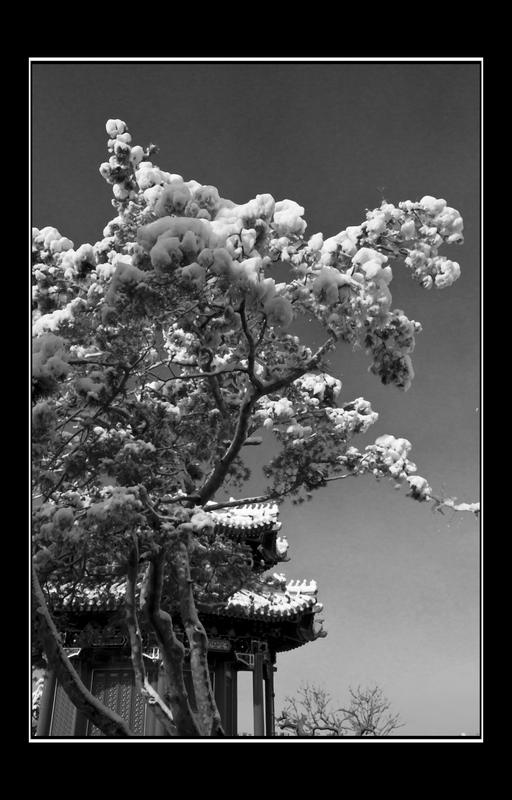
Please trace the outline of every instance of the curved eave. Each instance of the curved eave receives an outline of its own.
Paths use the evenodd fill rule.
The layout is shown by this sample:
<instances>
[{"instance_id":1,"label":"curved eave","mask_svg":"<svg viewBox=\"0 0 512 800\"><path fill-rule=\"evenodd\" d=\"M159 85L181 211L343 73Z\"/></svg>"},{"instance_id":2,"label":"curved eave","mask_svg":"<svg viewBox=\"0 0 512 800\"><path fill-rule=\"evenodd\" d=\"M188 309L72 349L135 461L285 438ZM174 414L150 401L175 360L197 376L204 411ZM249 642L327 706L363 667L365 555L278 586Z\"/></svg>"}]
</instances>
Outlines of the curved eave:
<instances>
[{"instance_id":1,"label":"curved eave","mask_svg":"<svg viewBox=\"0 0 512 800\"><path fill-rule=\"evenodd\" d=\"M243 619L260 620L267 620L270 622L293 621L297 621L306 613L313 613L309 605L298 608L275 608L269 607L259 608L239 606L232 606L216 611L217 616L229 616Z\"/></svg>"},{"instance_id":2,"label":"curved eave","mask_svg":"<svg viewBox=\"0 0 512 800\"><path fill-rule=\"evenodd\" d=\"M281 523L251 523L246 525L223 523L215 523L215 533L227 535L237 541L250 540L259 540L265 533L273 531L277 534L281 528Z\"/></svg>"},{"instance_id":3,"label":"curved eave","mask_svg":"<svg viewBox=\"0 0 512 800\"><path fill-rule=\"evenodd\" d=\"M110 600L106 601L96 600L83 600L77 599L67 602L64 601L60 603L54 602L52 607L56 610L63 610L83 613L88 611L95 612L106 612L122 610L124 605L124 600Z\"/></svg>"},{"instance_id":4,"label":"curved eave","mask_svg":"<svg viewBox=\"0 0 512 800\"><path fill-rule=\"evenodd\" d=\"M229 614L223 615L224 624L233 625L228 637L233 641L233 650L237 649L236 639L246 643L252 638L266 640L271 650L277 653L292 650L326 636L327 632L323 631L321 621L317 620L315 611L311 610L291 618L280 618L236 616ZM218 635L219 615L211 612L207 612L200 615L207 630L213 625L216 629L213 636Z\"/></svg>"}]
</instances>

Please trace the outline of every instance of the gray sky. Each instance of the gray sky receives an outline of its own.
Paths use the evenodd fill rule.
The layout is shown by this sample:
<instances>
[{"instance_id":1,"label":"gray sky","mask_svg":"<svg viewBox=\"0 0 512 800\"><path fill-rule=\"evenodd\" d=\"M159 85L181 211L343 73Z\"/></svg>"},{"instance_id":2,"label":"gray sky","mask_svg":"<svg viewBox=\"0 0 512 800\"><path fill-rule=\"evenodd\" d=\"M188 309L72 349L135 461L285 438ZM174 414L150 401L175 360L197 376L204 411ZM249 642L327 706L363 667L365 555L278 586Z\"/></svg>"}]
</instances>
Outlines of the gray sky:
<instances>
[{"instance_id":1,"label":"gray sky","mask_svg":"<svg viewBox=\"0 0 512 800\"><path fill-rule=\"evenodd\" d=\"M290 199L304 206L309 236L321 230L326 237L365 220L365 211L380 205L382 195L391 203L434 195L459 210L465 222L465 245L442 248L441 253L461 263L462 277L450 288L427 292L412 281L405 267L393 263L392 305L423 324L412 359L416 376L407 394L385 386L367 372L369 359L344 347L331 360L333 374L343 381L341 402L364 396L380 414L378 422L352 443L360 449L387 432L412 441L411 458L433 488L470 503L479 499L480 455L480 67L479 63L338 62L316 63L136 63L38 63L32 65L32 226L54 226L77 246L98 241L107 222L115 216L111 189L99 175L99 164L108 159L105 122L116 117L128 123L133 145L155 143L161 148L154 161L163 170L218 187L220 195L241 204L266 191L277 200ZM310 503L296 508L285 502L281 515L292 561L282 567L289 579L316 579L328 637L277 658L276 711L304 680L321 684L343 705L348 699L348 687L378 683L407 723L401 735L418 737L478 734L480 710L480 546L478 521L469 513L446 518L394 491L391 485L364 478L332 483ZM251 730L249 676L243 676L240 709L241 730ZM265 484L258 468L265 453L249 447L255 470L246 494L258 492ZM320 343L319 333L302 320L296 331L313 343Z\"/></svg>"}]
</instances>

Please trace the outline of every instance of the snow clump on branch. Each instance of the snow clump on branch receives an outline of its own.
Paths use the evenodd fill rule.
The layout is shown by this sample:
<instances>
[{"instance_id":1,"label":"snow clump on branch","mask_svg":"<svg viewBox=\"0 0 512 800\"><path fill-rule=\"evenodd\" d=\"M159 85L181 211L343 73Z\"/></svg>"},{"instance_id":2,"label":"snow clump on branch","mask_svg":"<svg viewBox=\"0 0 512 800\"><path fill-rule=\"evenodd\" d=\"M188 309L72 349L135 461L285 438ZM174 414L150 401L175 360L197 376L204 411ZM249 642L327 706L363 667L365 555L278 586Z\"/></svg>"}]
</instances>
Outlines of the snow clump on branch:
<instances>
[{"instance_id":1,"label":"snow clump on branch","mask_svg":"<svg viewBox=\"0 0 512 800\"><path fill-rule=\"evenodd\" d=\"M169 481L177 498L185 469L191 468L193 476L208 475L221 463L239 421L250 436L238 436L241 444L261 427L273 430L287 457L268 468L285 476L283 486L318 486L337 470L367 471L407 483L414 499L429 499L429 485L415 476L407 440L381 437L362 455L346 444L355 433L365 432L378 416L363 398L338 405L342 382L328 373L327 353L341 342L362 349L370 358L369 371L405 392L415 377L411 357L421 325L393 306L390 287L396 262L403 262L423 289L448 287L460 276L460 265L438 253L443 244L462 244L463 218L443 200L426 195L418 202L387 203L366 212L366 219L326 238L320 231L306 238L305 208L290 199L276 201L268 192L240 204L222 197L217 188L160 168L153 160L158 148L134 146L125 121L111 118L107 123L109 159L100 165L100 173L112 188L116 216L104 227L103 240L77 248L54 227L33 228L34 374L34 422L42 453L56 435L55 415L78 405L77 424L84 426L86 461L78 459L73 469L92 459L132 486L151 473L154 488ZM316 355L289 332L299 315L316 319L329 338ZM99 503L104 512L126 503L120 486ZM273 265L278 262L289 269L286 281L277 283ZM243 482L242 468L233 462L229 480ZM131 511L140 513L140 499L135 493ZM94 414L94 424L84 423L79 414ZM196 517L194 525L207 528L206 518ZM211 422L198 432L197 422L206 418ZM154 365L171 370L164 376Z\"/></svg>"}]
</instances>

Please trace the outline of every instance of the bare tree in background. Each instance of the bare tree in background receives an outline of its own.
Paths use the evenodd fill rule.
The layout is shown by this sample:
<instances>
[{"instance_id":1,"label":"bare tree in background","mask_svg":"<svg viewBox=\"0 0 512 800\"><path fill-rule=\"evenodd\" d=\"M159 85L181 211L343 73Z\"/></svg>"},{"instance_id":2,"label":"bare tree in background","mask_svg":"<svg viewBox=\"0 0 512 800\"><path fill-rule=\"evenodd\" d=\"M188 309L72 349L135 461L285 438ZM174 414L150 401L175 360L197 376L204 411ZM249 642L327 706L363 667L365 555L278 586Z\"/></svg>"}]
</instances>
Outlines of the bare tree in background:
<instances>
[{"instance_id":1,"label":"bare tree in background","mask_svg":"<svg viewBox=\"0 0 512 800\"><path fill-rule=\"evenodd\" d=\"M285 698L288 704L276 721L279 727L299 737L325 736L330 737L363 736L385 737L404 725L399 714L393 715L389 713L390 703L378 686L362 690L359 686L356 691L350 689L351 701L349 708L341 707L333 710L328 708L332 700L331 696L323 689L307 683L298 690L298 698Z\"/></svg>"}]
</instances>

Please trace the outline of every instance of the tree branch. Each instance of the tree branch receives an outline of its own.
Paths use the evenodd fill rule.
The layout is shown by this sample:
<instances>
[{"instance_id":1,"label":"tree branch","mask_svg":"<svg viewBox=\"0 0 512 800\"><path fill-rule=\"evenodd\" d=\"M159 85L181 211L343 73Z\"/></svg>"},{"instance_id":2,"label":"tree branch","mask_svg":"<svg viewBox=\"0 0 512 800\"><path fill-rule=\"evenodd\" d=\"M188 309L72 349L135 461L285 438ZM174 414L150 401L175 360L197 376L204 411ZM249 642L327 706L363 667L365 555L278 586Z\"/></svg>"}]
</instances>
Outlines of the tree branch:
<instances>
[{"instance_id":1,"label":"tree branch","mask_svg":"<svg viewBox=\"0 0 512 800\"><path fill-rule=\"evenodd\" d=\"M249 346L248 362L249 376L251 382L260 393L263 389L263 384L260 379L256 376L255 369L256 346L251 332L248 326L245 309L245 297L241 302L239 311L243 330Z\"/></svg>"},{"instance_id":2,"label":"tree branch","mask_svg":"<svg viewBox=\"0 0 512 800\"><path fill-rule=\"evenodd\" d=\"M141 591L140 603L141 609L146 616L155 634L162 657L168 688L168 697L174 723L180 735L196 738L203 735L191 710L183 676L183 666L185 649L182 643L177 639L173 629L171 616L160 608L160 600L162 591L165 559L165 551L162 547L159 554L150 560L148 570L145 577Z\"/></svg>"},{"instance_id":3,"label":"tree branch","mask_svg":"<svg viewBox=\"0 0 512 800\"><path fill-rule=\"evenodd\" d=\"M208 651L208 641L205 629L200 621L195 604L190 573L187 543L181 539L176 546L176 554L174 562L179 590L181 616L188 638L190 649L190 663L197 706L205 734L209 736L223 736L224 732L222 727L220 715L216 705L210 681L207 655Z\"/></svg>"},{"instance_id":4,"label":"tree branch","mask_svg":"<svg viewBox=\"0 0 512 800\"><path fill-rule=\"evenodd\" d=\"M147 705L171 736L177 736L177 729L173 721L171 712L149 681L146 672L142 651L142 639L136 613L136 597L135 597L139 557L137 539L133 534L133 544L128 563L125 603L126 620L130 638L132 663L134 668L137 691L141 693Z\"/></svg>"},{"instance_id":5,"label":"tree branch","mask_svg":"<svg viewBox=\"0 0 512 800\"><path fill-rule=\"evenodd\" d=\"M298 736L314 736L326 732L338 737L349 735L360 737L368 735L384 737L404 724L399 721L399 715L382 717L389 708L389 703L378 686L362 691L359 686L356 693L350 688L351 700L350 709L339 708L334 711L326 710L332 698L322 689L307 684L298 690L301 700L286 698L290 704L282 713L277 721L280 727L292 730ZM299 713L298 704L304 708L306 713Z\"/></svg>"},{"instance_id":6,"label":"tree branch","mask_svg":"<svg viewBox=\"0 0 512 800\"><path fill-rule=\"evenodd\" d=\"M237 427L233 438L231 444L210 475L203 486L198 492L201 504L203 505L211 499L223 483L234 460L239 454L245 440L246 440L252 411L261 394L251 386L247 390L244 398L241 403L239 417Z\"/></svg>"},{"instance_id":7,"label":"tree branch","mask_svg":"<svg viewBox=\"0 0 512 800\"><path fill-rule=\"evenodd\" d=\"M267 395L285 388L308 372L317 368L319 362L325 353L336 344L332 337L322 345L311 359L306 363L304 367L298 367L294 369L287 375L277 379L269 383L264 383L261 396Z\"/></svg>"}]
</instances>

